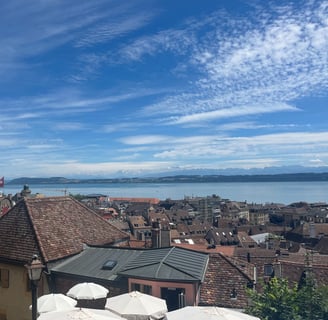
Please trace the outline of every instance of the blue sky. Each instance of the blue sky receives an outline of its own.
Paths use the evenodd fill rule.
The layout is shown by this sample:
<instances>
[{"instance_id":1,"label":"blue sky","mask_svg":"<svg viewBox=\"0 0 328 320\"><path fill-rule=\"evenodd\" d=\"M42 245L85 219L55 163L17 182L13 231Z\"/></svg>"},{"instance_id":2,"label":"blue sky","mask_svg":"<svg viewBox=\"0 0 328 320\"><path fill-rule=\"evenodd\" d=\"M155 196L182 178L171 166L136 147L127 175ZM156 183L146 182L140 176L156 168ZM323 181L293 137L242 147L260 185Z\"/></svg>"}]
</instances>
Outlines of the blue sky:
<instances>
[{"instance_id":1,"label":"blue sky","mask_svg":"<svg viewBox=\"0 0 328 320\"><path fill-rule=\"evenodd\" d=\"M135 176L195 169L261 168L299 165L309 167L328 166L328 1L196 0L151 0L125 1L99 0L85 1L63 0L11 0L0 3L0 145L1 175L12 178L26 176L32 177L71 176L98 177Z\"/></svg>"}]
</instances>

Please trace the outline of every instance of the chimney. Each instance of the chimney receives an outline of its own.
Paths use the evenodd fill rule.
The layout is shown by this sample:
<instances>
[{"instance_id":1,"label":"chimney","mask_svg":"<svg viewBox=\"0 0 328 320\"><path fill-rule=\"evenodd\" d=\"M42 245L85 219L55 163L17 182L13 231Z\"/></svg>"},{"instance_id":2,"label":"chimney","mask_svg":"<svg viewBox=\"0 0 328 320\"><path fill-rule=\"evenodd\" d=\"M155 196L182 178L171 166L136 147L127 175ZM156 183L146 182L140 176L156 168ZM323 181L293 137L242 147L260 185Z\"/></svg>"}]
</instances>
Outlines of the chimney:
<instances>
[{"instance_id":1,"label":"chimney","mask_svg":"<svg viewBox=\"0 0 328 320\"><path fill-rule=\"evenodd\" d=\"M310 223L309 226L309 234L310 238L316 238L316 227L314 223Z\"/></svg>"},{"instance_id":2,"label":"chimney","mask_svg":"<svg viewBox=\"0 0 328 320\"><path fill-rule=\"evenodd\" d=\"M160 248L161 246L161 226L159 220L152 222L152 229L151 233L152 237L152 248Z\"/></svg>"}]
</instances>

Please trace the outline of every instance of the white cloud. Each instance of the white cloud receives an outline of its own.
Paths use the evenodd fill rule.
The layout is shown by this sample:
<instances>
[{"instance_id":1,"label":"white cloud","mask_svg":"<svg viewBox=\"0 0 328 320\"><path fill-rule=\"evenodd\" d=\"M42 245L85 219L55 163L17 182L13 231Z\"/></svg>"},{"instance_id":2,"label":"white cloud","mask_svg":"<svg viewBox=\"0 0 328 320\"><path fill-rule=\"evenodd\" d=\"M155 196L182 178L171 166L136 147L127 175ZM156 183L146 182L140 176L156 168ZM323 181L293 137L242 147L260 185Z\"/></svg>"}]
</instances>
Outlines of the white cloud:
<instances>
[{"instance_id":1,"label":"white cloud","mask_svg":"<svg viewBox=\"0 0 328 320\"><path fill-rule=\"evenodd\" d=\"M315 6L308 2L303 2L301 6L296 9L291 6L280 7L276 6L276 13L269 13L264 5L254 13L253 22L242 19L239 21L220 12L213 14L220 23L216 23L214 30L202 39L198 39L197 44L193 40L195 32L191 33L187 49L191 52L190 59L193 63L193 68L199 71L199 79L188 84L189 88L182 92L174 92L156 103L144 107L144 113L156 116L163 114L175 114L176 124L181 124L239 115L253 115L270 112L293 111L297 109L291 106L290 101L319 92L328 87L328 49L327 22L324 2L319 6ZM144 44L138 48L146 48ZM151 50L156 50L156 44ZM171 41L175 41L174 36Z\"/></svg>"},{"instance_id":2,"label":"white cloud","mask_svg":"<svg viewBox=\"0 0 328 320\"><path fill-rule=\"evenodd\" d=\"M59 122L61 123L56 123L52 129L56 130L71 131L77 131L85 128L85 125L81 123L75 122Z\"/></svg>"},{"instance_id":3,"label":"white cloud","mask_svg":"<svg viewBox=\"0 0 328 320\"><path fill-rule=\"evenodd\" d=\"M125 61L133 61L140 60L146 56L153 55L161 53L169 54L173 52L181 54L186 54L186 50L191 47L190 46L195 44L195 40L191 35L189 27L185 29L170 29L158 32L158 33L148 36L141 37L131 43L128 44L121 48L118 55L122 58L122 62Z\"/></svg>"},{"instance_id":4,"label":"white cloud","mask_svg":"<svg viewBox=\"0 0 328 320\"><path fill-rule=\"evenodd\" d=\"M312 164L310 165L317 166L324 166L328 164L326 163L320 159L311 159L309 162Z\"/></svg>"},{"instance_id":5,"label":"white cloud","mask_svg":"<svg viewBox=\"0 0 328 320\"><path fill-rule=\"evenodd\" d=\"M50 116L64 116L73 115L79 113L90 113L98 111L99 112L113 108L120 103L148 96L160 91L162 90L154 90L144 89L136 91L134 90L129 92L103 95L99 97L95 95L91 97L76 89L70 87L42 95L30 96L25 96L20 98L6 99L0 100L0 107L3 110L0 116L1 121L22 120L37 118L42 119ZM29 112L26 111L26 106L29 106ZM16 117L12 117L14 113Z\"/></svg>"},{"instance_id":6,"label":"white cloud","mask_svg":"<svg viewBox=\"0 0 328 320\"><path fill-rule=\"evenodd\" d=\"M224 161L228 158L236 158L247 159L265 155L272 158L281 159L287 158L293 155L296 159L298 155L304 155L313 157L313 153L320 154L325 153L328 147L328 132L313 133L309 132L294 132L290 133L283 133L262 135L245 137L211 136L190 138L189 143L184 139L184 144L182 139L171 139L172 142L170 146L166 146L166 150L163 150L154 154L154 158L165 159L185 160L190 159L220 159L219 162Z\"/></svg>"},{"instance_id":7,"label":"white cloud","mask_svg":"<svg viewBox=\"0 0 328 320\"><path fill-rule=\"evenodd\" d=\"M78 172L108 174L121 170L138 173L144 170L163 170L168 167L215 167L280 165L286 163L328 164L328 132L309 132L324 127L325 106L307 104L303 97L318 97L328 89L328 36L327 1L303 1L282 6L279 2L258 3L254 12L247 11L247 17L233 16L222 10L200 17L191 18L165 28L156 23L166 20L153 18L162 12L141 10L145 4L100 0L76 4L64 1L26 2L15 0L1 3L0 74L6 72L6 86L0 99L1 119L0 146L1 160L18 174L31 167L31 173L45 175ZM20 77L25 86L14 83L12 79ZM314 113L307 118L312 108L321 112L323 116ZM95 163L81 161L91 157ZM157 160L137 163L140 159ZM20 96L12 88L25 93ZM253 135L246 137L250 128ZM111 162L102 162L110 156ZM316 118L323 122L316 125ZM60 163L65 159L75 160Z\"/></svg>"},{"instance_id":8,"label":"white cloud","mask_svg":"<svg viewBox=\"0 0 328 320\"><path fill-rule=\"evenodd\" d=\"M114 39L122 37L129 33L139 29L149 23L149 20L153 17L154 13L150 12L137 13L136 11L132 14L127 14L127 12L122 12L122 8L118 8L118 10L110 10L106 19L106 22L101 23L95 27L89 29L85 35L80 39L76 42L76 46L79 47L92 46L100 43L107 42ZM128 8L123 8L126 10Z\"/></svg>"},{"instance_id":9,"label":"white cloud","mask_svg":"<svg viewBox=\"0 0 328 320\"><path fill-rule=\"evenodd\" d=\"M294 124L262 124L250 121L246 121L244 122L235 122L227 123L217 126L216 129L222 131L230 131L242 129L251 130L263 129L272 128L279 129L294 128L298 126Z\"/></svg>"},{"instance_id":10,"label":"white cloud","mask_svg":"<svg viewBox=\"0 0 328 320\"><path fill-rule=\"evenodd\" d=\"M167 136L159 135L140 135L136 136L132 136L119 139L122 143L132 145L156 144L164 142L167 142L171 139Z\"/></svg>"},{"instance_id":11,"label":"white cloud","mask_svg":"<svg viewBox=\"0 0 328 320\"><path fill-rule=\"evenodd\" d=\"M126 174L136 174L134 173L144 174L152 172L159 172L162 170L167 170L165 169L173 163L169 162L156 162L146 161L137 163L135 162L114 162L90 163L73 162L60 163L41 163L37 168L37 170L42 170L43 172L47 172L47 176L51 176L60 172L66 176L71 176L73 172L75 176L76 175L102 175L106 176L116 174L119 172L123 172ZM33 172L33 166L32 169Z\"/></svg>"},{"instance_id":12,"label":"white cloud","mask_svg":"<svg viewBox=\"0 0 328 320\"><path fill-rule=\"evenodd\" d=\"M170 123L177 124L182 124L192 122L210 121L211 120L236 117L251 115L255 115L267 113L271 113L280 111L300 111L296 107L290 106L284 103L279 104L266 105L252 106L246 106L248 107L243 106L228 108L223 108L218 110L199 113L195 113L190 115L182 116L176 119L170 119Z\"/></svg>"}]
</instances>

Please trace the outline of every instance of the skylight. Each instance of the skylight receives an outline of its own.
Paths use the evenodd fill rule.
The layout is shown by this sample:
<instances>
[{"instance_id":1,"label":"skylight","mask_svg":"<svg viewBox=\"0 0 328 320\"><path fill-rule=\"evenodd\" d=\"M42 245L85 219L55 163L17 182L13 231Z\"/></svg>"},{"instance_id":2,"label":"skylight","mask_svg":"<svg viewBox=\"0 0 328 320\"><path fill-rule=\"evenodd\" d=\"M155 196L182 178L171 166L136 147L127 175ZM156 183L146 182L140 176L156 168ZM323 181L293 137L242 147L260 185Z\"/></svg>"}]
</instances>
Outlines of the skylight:
<instances>
[{"instance_id":1,"label":"skylight","mask_svg":"<svg viewBox=\"0 0 328 320\"><path fill-rule=\"evenodd\" d=\"M111 270L116 266L117 262L116 260L108 260L103 264L102 269L107 270Z\"/></svg>"}]
</instances>

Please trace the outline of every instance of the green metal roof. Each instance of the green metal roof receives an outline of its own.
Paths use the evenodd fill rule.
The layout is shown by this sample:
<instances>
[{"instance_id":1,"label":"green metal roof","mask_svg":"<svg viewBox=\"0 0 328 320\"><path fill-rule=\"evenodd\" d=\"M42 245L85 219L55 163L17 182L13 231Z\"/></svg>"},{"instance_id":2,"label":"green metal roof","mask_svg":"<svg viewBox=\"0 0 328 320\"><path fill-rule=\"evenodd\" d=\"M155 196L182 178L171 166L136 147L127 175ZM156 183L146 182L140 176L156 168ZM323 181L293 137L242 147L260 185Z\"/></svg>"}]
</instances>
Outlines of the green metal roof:
<instances>
[{"instance_id":1,"label":"green metal roof","mask_svg":"<svg viewBox=\"0 0 328 320\"><path fill-rule=\"evenodd\" d=\"M93 247L86 247L84 251L77 255L64 260L50 268L51 272L104 280L110 280L114 281L122 276L127 277L133 277L163 281L179 281L186 282L203 281L207 267L208 261L208 254L198 252L176 247L139 250L141 249ZM115 266L109 270L103 267L109 260L117 262Z\"/></svg>"},{"instance_id":2,"label":"green metal roof","mask_svg":"<svg viewBox=\"0 0 328 320\"><path fill-rule=\"evenodd\" d=\"M177 247L172 247L170 248L163 248L148 250L144 251L124 266L119 273L126 276L168 281L172 280L179 281L203 281L208 261L208 254L197 252Z\"/></svg>"},{"instance_id":3,"label":"green metal roof","mask_svg":"<svg viewBox=\"0 0 328 320\"><path fill-rule=\"evenodd\" d=\"M137 250L97 247L87 247L84 251L77 255L69 258L51 268L51 272L58 273L69 274L77 276L101 279L110 280L115 280L117 273L123 265L133 259L141 253L141 251ZM103 267L109 260L118 262L112 269L109 270Z\"/></svg>"}]
</instances>

